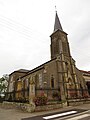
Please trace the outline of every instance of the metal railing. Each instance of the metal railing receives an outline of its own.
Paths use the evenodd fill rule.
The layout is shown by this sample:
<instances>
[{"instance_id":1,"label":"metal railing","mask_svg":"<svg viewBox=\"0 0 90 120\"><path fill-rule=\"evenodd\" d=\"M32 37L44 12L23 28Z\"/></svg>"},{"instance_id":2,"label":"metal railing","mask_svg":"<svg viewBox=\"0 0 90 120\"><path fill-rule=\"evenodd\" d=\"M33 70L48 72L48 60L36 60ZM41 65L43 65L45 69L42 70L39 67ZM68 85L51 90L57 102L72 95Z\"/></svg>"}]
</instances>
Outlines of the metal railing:
<instances>
[{"instance_id":1,"label":"metal railing","mask_svg":"<svg viewBox=\"0 0 90 120\"><path fill-rule=\"evenodd\" d=\"M67 95L66 98L69 99L81 99L90 98L90 97L89 93L87 89L67 89L66 93L67 91Z\"/></svg>"}]
</instances>

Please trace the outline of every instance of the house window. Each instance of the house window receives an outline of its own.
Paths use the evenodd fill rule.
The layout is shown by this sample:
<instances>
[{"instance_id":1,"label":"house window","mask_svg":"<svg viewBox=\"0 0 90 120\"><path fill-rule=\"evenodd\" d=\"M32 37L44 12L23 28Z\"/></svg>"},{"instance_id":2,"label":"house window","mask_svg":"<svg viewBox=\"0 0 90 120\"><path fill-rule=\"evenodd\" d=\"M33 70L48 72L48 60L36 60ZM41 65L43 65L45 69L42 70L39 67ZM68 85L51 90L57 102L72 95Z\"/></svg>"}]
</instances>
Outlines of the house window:
<instances>
[{"instance_id":1,"label":"house window","mask_svg":"<svg viewBox=\"0 0 90 120\"><path fill-rule=\"evenodd\" d=\"M52 74L51 79L51 88L54 88L54 78Z\"/></svg>"}]
</instances>

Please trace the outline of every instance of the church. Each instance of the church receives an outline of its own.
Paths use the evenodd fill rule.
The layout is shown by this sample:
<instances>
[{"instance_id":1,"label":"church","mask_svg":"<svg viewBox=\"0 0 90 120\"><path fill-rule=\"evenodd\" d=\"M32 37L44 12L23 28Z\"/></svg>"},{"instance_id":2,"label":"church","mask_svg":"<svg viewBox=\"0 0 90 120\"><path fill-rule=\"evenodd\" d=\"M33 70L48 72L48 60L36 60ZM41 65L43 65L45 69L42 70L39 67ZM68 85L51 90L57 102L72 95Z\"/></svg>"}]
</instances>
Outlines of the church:
<instances>
[{"instance_id":1,"label":"church","mask_svg":"<svg viewBox=\"0 0 90 120\"><path fill-rule=\"evenodd\" d=\"M42 91L44 95L47 96L48 100L56 100L60 101L65 100L76 98L88 97L89 96L85 80L83 77L82 72L77 68L75 64L75 60L71 56L69 43L67 35L68 35L63 29L58 16L57 11L55 17L54 29L53 33L50 35L51 43L50 47L51 51L51 60L31 70L26 70L22 69L12 72L9 76L9 82L5 100L17 101L21 100L26 101L24 100L28 101L33 100L34 97L40 95ZM56 99L55 97L56 95Z\"/></svg>"}]
</instances>

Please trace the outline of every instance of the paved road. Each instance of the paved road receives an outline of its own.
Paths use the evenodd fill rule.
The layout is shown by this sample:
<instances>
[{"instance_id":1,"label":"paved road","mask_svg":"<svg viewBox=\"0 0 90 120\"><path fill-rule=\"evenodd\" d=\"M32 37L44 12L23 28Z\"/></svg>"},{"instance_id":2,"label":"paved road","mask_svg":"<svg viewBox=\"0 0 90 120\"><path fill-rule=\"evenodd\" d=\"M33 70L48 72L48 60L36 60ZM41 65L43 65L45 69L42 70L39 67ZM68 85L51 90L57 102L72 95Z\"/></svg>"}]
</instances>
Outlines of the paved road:
<instances>
[{"instance_id":1,"label":"paved road","mask_svg":"<svg viewBox=\"0 0 90 120\"><path fill-rule=\"evenodd\" d=\"M90 120L90 110L86 111L76 114L65 117L56 119L54 120Z\"/></svg>"},{"instance_id":2,"label":"paved road","mask_svg":"<svg viewBox=\"0 0 90 120\"><path fill-rule=\"evenodd\" d=\"M42 116L36 116L36 117L25 118L21 120L90 120L90 111L88 112L88 111L83 112L82 111L80 112L81 111L77 112L77 114L71 114L72 115L60 116L60 117L56 117L56 115L62 115L63 113L55 113L51 115L50 113L47 117L46 115L43 116L43 115ZM71 111L68 111L66 113ZM78 111L78 110L77 110ZM65 113L65 112L64 112ZM50 118L51 117L51 118Z\"/></svg>"},{"instance_id":3,"label":"paved road","mask_svg":"<svg viewBox=\"0 0 90 120\"><path fill-rule=\"evenodd\" d=\"M30 117L22 119L23 120L77 120L77 118L82 118L89 117L89 120L90 120L90 117L88 116L90 116L87 112L86 110L82 109L73 109L69 110L60 112L56 112L43 115L32 117Z\"/></svg>"},{"instance_id":4,"label":"paved road","mask_svg":"<svg viewBox=\"0 0 90 120\"><path fill-rule=\"evenodd\" d=\"M51 116L52 115L64 113L70 111L77 111L77 113L83 112L89 110L90 110L90 104L86 104L82 105L73 107L68 107L61 109L43 112L28 113L14 109L4 109L0 108L0 120L46 120L42 118L44 117ZM86 115L81 117L83 118L78 120L90 120L89 116L90 114L90 112L83 114ZM64 119L62 117L61 119L62 115L61 117L57 118L55 118L53 119L59 120L63 119L62 120L69 120L67 119L71 120L69 119L73 120L77 120L77 118L73 119L73 116L72 119L67 117L67 118ZM69 117L71 116L70 114ZM64 115L63 117L65 117Z\"/></svg>"},{"instance_id":5,"label":"paved road","mask_svg":"<svg viewBox=\"0 0 90 120\"><path fill-rule=\"evenodd\" d=\"M4 109L0 108L0 120L21 120L22 118L31 117L32 115L32 117L36 115L34 114L28 113L14 109Z\"/></svg>"}]
</instances>

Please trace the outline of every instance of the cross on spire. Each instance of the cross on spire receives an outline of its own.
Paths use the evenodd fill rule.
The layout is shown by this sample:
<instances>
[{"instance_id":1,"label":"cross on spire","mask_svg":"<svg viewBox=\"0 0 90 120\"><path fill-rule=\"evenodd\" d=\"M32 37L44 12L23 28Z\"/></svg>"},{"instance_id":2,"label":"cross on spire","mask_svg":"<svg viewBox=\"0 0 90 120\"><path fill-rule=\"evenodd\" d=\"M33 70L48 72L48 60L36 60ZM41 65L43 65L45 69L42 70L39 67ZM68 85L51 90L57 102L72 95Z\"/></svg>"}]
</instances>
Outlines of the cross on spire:
<instances>
[{"instance_id":1,"label":"cross on spire","mask_svg":"<svg viewBox=\"0 0 90 120\"><path fill-rule=\"evenodd\" d=\"M57 12L57 9L55 5L55 12Z\"/></svg>"}]
</instances>

